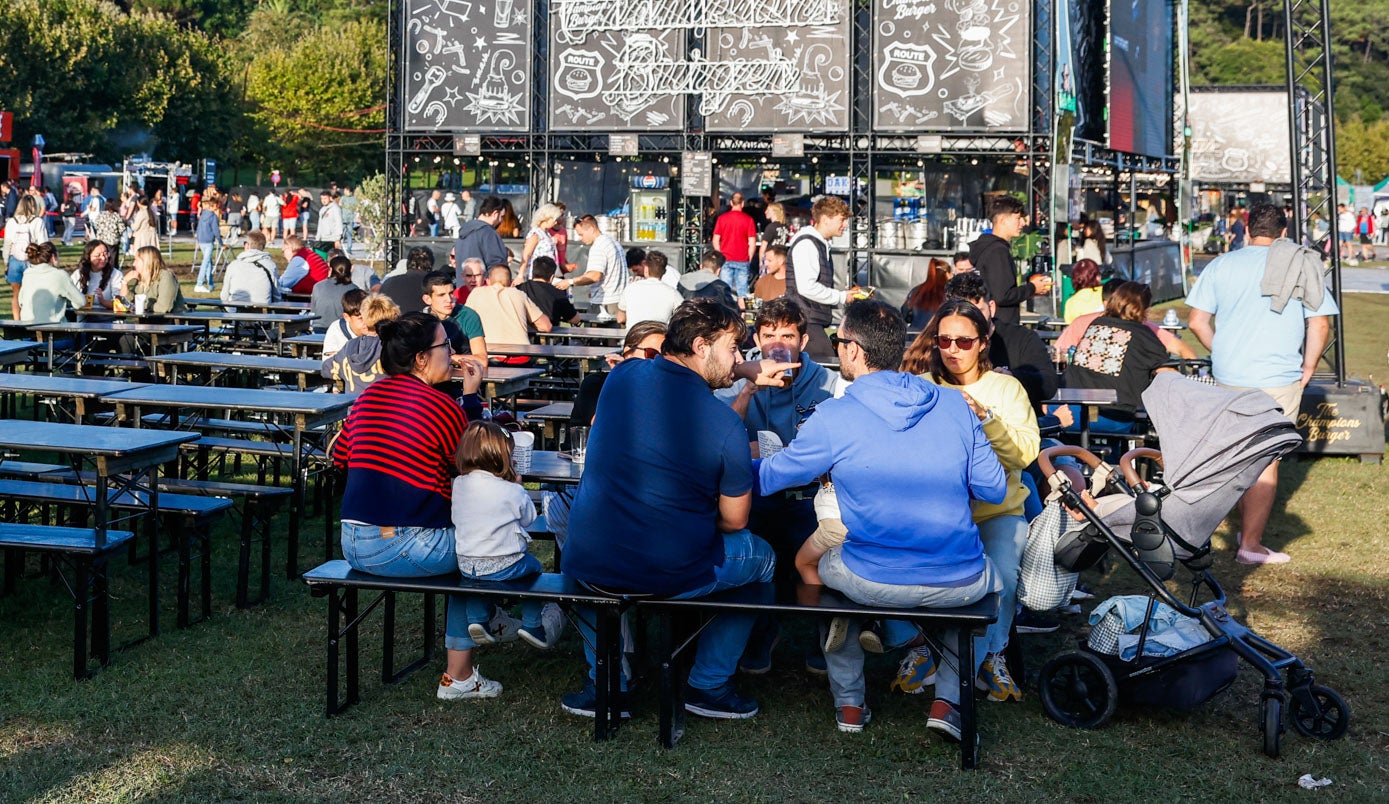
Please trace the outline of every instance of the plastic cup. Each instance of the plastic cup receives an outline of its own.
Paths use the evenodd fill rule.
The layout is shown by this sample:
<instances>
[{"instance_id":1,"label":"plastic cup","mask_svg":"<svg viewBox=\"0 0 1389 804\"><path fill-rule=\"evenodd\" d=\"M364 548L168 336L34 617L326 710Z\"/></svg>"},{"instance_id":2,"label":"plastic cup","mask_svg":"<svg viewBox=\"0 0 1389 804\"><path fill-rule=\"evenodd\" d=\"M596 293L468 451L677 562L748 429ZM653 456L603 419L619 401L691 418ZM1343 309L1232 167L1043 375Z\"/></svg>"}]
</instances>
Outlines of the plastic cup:
<instances>
[{"instance_id":1,"label":"plastic cup","mask_svg":"<svg viewBox=\"0 0 1389 804\"><path fill-rule=\"evenodd\" d=\"M136 294L134 300L134 314L138 316L144 315L145 313L148 297L146 294Z\"/></svg>"},{"instance_id":2,"label":"plastic cup","mask_svg":"<svg viewBox=\"0 0 1389 804\"><path fill-rule=\"evenodd\" d=\"M568 435L569 452L573 463L584 463L585 459L590 428L586 426L577 426L569 428Z\"/></svg>"},{"instance_id":3,"label":"plastic cup","mask_svg":"<svg viewBox=\"0 0 1389 804\"><path fill-rule=\"evenodd\" d=\"M520 431L512 434L513 438L513 466L518 473L524 475L530 471L532 453L535 439L535 435L528 431Z\"/></svg>"}]
</instances>

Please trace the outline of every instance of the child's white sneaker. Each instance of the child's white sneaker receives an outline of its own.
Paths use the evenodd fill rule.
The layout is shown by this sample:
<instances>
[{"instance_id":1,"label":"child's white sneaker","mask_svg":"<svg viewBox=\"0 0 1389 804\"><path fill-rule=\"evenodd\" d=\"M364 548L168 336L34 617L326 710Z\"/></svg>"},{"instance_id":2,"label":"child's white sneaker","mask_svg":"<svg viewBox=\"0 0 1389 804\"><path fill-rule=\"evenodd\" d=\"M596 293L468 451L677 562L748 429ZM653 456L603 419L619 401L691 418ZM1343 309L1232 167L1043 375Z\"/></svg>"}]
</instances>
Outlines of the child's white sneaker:
<instances>
[{"instance_id":1,"label":"child's white sneaker","mask_svg":"<svg viewBox=\"0 0 1389 804\"><path fill-rule=\"evenodd\" d=\"M473 674L467 680L456 680L446 673L442 675L436 694L439 699L448 700L495 698L501 694L503 688L500 683L483 677L478 667L474 666Z\"/></svg>"},{"instance_id":2,"label":"child's white sneaker","mask_svg":"<svg viewBox=\"0 0 1389 804\"><path fill-rule=\"evenodd\" d=\"M495 609L492 617L486 624L478 623L473 623L468 626L469 635L477 645L487 645L514 641L518 638L519 626L518 622L500 609Z\"/></svg>"},{"instance_id":3,"label":"child's white sneaker","mask_svg":"<svg viewBox=\"0 0 1389 804\"><path fill-rule=\"evenodd\" d=\"M558 604L548 603L543 607L541 616L542 624L536 628L521 627L518 632L521 639L533 646L540 649L547 649L553 646L558 640L564 628L565 620L563 613Z\"/></svg>"}]
</instances>

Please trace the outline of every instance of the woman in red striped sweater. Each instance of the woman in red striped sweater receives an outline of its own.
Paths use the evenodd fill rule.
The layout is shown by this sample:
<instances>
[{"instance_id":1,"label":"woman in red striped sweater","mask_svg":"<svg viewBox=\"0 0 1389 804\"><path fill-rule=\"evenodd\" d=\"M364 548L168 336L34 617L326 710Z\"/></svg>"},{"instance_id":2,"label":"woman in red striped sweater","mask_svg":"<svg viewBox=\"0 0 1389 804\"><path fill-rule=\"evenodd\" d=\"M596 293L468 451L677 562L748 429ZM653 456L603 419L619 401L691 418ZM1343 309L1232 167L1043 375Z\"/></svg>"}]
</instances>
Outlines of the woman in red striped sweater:
<instances>
[{"instance_id":1,"label":"woman in red striped sweater","mask_svg":"<svg viewBox=\"0 0 1389 804\"><path fill-rule=\"evenodd\" d=\"M450 345L440 321L426 313L413 313L378 324L384 375L367 386L353 406L333 453L334 464L348 472L341 510L343 556L355 570L390 577L422 577L457 572L451 513L452 478L456 473L454 457L467 420L456 401L433 386L450 380L454 373ZM446 620L447 669L436 694L443 699L497 697L502 685L484 678L471 661L473 642L468 633L464 597L450 595ZM476 393L482 380L480 366L466 358L459 363L465 393Z\"/></svg>"}]
</instances>

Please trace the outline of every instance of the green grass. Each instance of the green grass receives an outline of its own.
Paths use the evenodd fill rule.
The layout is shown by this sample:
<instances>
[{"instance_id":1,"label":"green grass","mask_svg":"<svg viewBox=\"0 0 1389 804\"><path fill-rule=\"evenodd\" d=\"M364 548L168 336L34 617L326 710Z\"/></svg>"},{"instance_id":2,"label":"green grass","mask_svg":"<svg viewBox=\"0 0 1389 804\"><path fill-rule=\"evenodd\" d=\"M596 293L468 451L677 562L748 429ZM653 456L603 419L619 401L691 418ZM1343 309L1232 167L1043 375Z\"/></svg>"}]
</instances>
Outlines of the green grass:
<instances>
[{"instance_id":1,"label":"green grass","mask_svg":"<svg viewBox=\"0 0 1389 804\"><path fill-rule=\"evenodd\" d=\"M1193 714L1124 708L1107 728L1092 733L1065 729L1046 719L1034 691L1020 704L981 704L982 766L976 773L958 771L956 752L925 728L926 698L887 695L892 660L870 660L868 672L875 722L861 735L838 735L826 685L798 669L810 631L801 623L778 649L773 673L741 683L762 702L763 713L750 722L726 723L690 719L685 739L674 752L658 749L652 693L643 690L635 717L611 743L591 743L589 722L562 714L557 698L582 680L581 644L572 632L548 655L517 644L479 650L478 663L507 689L498 701L444 704L432 696L442 661L393 688L379 682L379 612L364 626L363 703L334 720L322 717L326 602L280 576L267 603L245 612L231 607L235 536L228 524L217 529L213 619L182 631L173 628L173 561L165 559L163 588L165 634L116 653L113 664L82 684L69 678L71 613L64 589L41 578L24 579L15 595L0 599L0 801L260 800L561 801L729 799L775 801L895 799L1132 801L1149 799L1258 800L1315 796L1384 801L1389 785L1389 675L1389 593L1383 568L1389 564L1389 472L1342 458L1286 464L1267 543L1295 556L1286 567L1251 569L1232 562L1228 529L1217 532L1215 573L1226 585L1233 611L1262 634L1300 655L1323 682L1341 691L1355 711L1350 734L1336 743L1316 743L1289 732L1279 761L1259 754L1258 677L1245 668L1235 686ZM1347 297L1348 351L1352 373L1382 375L1382 328L1389 297ZM143 635L144 567L114 563L116 641ZM1080 634L1081 618L1070 617L1060 635L1024 638L1030 673ZM1118 571L1094 580L1102 595L1142 591L1130 573ZM322 524L317 518L304 525L303 567L321 555ZM414 601L403 604L400 656L418 639ZM1315 794L1299 791L1295 779L1307 772L1333 778L1335 786Z\"/></svg>"}]
</instances>

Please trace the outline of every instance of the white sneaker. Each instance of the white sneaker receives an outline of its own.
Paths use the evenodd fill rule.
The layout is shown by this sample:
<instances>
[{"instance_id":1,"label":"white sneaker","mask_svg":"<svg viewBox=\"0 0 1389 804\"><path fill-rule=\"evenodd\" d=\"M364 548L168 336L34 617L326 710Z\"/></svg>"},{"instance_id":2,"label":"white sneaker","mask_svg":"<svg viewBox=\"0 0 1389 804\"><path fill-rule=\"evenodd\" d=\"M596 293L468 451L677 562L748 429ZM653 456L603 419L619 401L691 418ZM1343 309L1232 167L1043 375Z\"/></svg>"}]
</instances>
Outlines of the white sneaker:
<instances>
[{"instance_id":1,"label":"white sneaker","mask_svg":"<svg viewBox=\"0 0 1389 804\"><path fill-rule=\"evenodd\" d=\"M199 293L207 293L211 292L211 288L201 285L196 285L194 291L194 292Z\"/></svg>"},{"instance_id":2,"label":"white sneaker","mask_svg":"<svg viewBox=\"0 0 1389 804\"><path fill-rule=\"evenodd\" d=\"M538 629L530 629L523 626L518 630L518 635L529 644L540 649L547 649L553 646L558 640L565 626L565 619L562 611L558 604L548 603L543 607L541 616L542 624Z\"/></svg>"},{"instance_id":3,"label":"white sneaker","mask_svg":"<svg viewBox=\"0 0 1389 804\"><path fill-rule=\"evenodd\" d=\"M519 634L519 625L517 621L500 609L495 609L492 617L485 626L480 623L469 624L468 630L471 637L479 645L487 645L515 641Z\"/></svg>"},{"instance_id":4,"label":"white sneaker","mask_svg":"<svg viewBox=\"0 0 1389 804\"><path fill-rule=\"evenodd\" d=\"M437 698L444 700L451 700L495 698L501 694L503 688L500 683L483 677L478 667L474 666L473 674L467 679L462 681L454 679L445 672L442 676L436 694Z\"/></svg>"}]
</instances>

